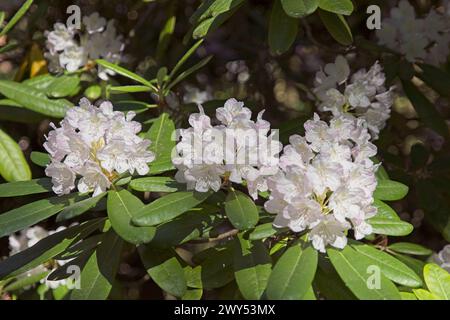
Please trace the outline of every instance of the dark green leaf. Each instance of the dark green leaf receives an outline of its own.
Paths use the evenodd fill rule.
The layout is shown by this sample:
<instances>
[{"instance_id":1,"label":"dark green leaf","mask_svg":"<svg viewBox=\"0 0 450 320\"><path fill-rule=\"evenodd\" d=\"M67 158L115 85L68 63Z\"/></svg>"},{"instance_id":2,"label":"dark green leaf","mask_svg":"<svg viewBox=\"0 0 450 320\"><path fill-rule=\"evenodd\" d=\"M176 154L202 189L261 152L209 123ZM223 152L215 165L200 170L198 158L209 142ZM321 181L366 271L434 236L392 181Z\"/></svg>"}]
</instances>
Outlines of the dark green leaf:
<instances>
[{"instance_id":1,"label":"dark green leaf","mask_svg":"<svg viewBox=\"0 0 450 320\"><path fill-rule=\"evenodd\" d=\"M269 299L276 300L299 300L303 298L310 287L316 271L318 259L317 251L309 245L304 248L298 243L286 250L276 264L271 274L267 288L267 295Z\"/></svg>"},{"instance_id":2,"label":"dark green leaf","mask_svg":"<svg viewBox=\"0 0 450 320\"><path fill-rule=\"evenodd\" d=\"M139 246L139 253L145 268L150 276L157 285L165 291L177 297L181 297L186 293L187 287L184 271L179 261L172 251L156 249L149 246Z\"/></svg>"},{"instance_id":3,"label":"dark green leaf","mask_svg":"<svg viewBox=\"0 0 450 320\"><path fill-rule=\"evenodd\" d=\"M445 138L448 138L448 128L443 116L439 113L433 104L410 82L406 81L402 81L403 88L407 96L410 100L414 107L419 117L423 124L429 127L434 130Z\"/></svg>"},{"instance_id":4,"label":"dark green leaf","mask_svg":"<svg viewBox=\"0 0 450 320\"><path fill-rule=\"evenodd\" d=\"M342 15L336 14L322 10L318 10L321 19L325 26L328 31L336 41L345 46L351 45L353 41L352 33L346 21Z\"/></svg>"},{"instance_id":5,"label":"dark green leaf","mask_svg":"<svg viewBox=\"0 0 450 320\"><path fill-rule=\"evenodd\" d=\"M111 229L104 234L101 244L99 246L92 254L89 258L81 273L80 280L80 289L73 289L70 298L72 300L103 300L107 299L112 287L120 261L122 249L124 244L121 238L115 233L113 229Z\"/></svg>"},{"instance_id":6,"label":"dark green leaf","mask_svg":"<svg viewBox=\"0 0 450 320\"><path fill-rule=\"evenodd\" d=\"M210 192L202 193L191 191L186 191L184 192L178 192L167 195L157 199L136 212L136 214L132 221L139 226L153 226L171 220L192 208L198 205L208 198L211 194Z\"/></svg>"},{"instance_id":7,"label":"dark green leaf","mask_svg":"<svg viewBox=\"0 0 450 320\"><path fill-rule=\"evenodd\" d=\"M4 27L0 33L0 37L1 37L8 33L16 24L28 10L29 8L32 4L34 0L26 0L20 8L9 21L5 27Z\"/></svg>"},{"instance_id":8,"label":"dark green leaf","mask_svg":"<svg viewBox=\"0 0 450 320\"><path fill-rule=\"evenodd\" d=\"M148 177L144 178L140 178L132 180L129 185L132 189L143 192L175 192L183 188L183 186L175 181L175 180L169 177Z\"/></svg>"},{"instance_id":9,"label":"dark green leaf","mask_svg":"<svg viewBox=\"0 0 450 320\"><path fill-rule=\"evenodd\" d=\"M413 255L422 255L427 256L432 254L432 250L429 249L417 244L411 243L401 242L400 242L392 244L388 246L388 250L389 249L396 252L401 253Z\"/></svg>"},{"instance_id":10,"label":"dark green leaf","mask_svg":"<svg viewBox=\"0 0 450 320\"><path fill-rule=\"evenodd\" d=\"M240 230L248 229L253 227L257 224L259 217L257 208L252 199L245 194L239 191L230 190L226 198L225 205L225 211L228 218L234 227Z\"/></svg>"},{"instance_id":11,"label":"dark green leaf","mask_svg":"<svg viewBox=\"0 0 450 320\"><path fill-rule=\"evenodd\" d=\"M259 300L266 289L270 274L272 265L270 256L266 247L261 241L257 241L251 242L240 237L236 241L234 249L234 271L236 282L243 297L249 300Z\"/></svg>"},{"instance_id":12,"label":"dark green leaf","mask_svg":"<svg viewBox=\"0 0 450 320\"><path fill-rule=\"evenodd\" d=\"M252 240L258 240L267 238L277 233L277 230L273 227L273 223L266 223L264 224L258 225L249 235L249 239Z\"/></svg>"},{"instance_id":13,"label":"dark green leaf","mask_svg":"<svg viewBox=\"0 0 450 320\"><path fill-rule=\"evenodd\" d=\"M296 38L298 30L298 26L299 20L291 17L287 15L283 9L282 5L280 0L275 0L271 13L269 25L268 40L269 45L270 49L273 54L279 55L287 51L291 46L294 42Z\"/></svg>"},{"instance_id":14,"label":"dark green leaf","mask_svg":"<svg viewBox=\"0 0 450 320\"><path fill-rule=\"evenodd\" d=\"M35 179L27 181L23 181L0 184L0 197L13 197L34 194L50 192L52 187L51 179L47 178L43 178L39 179Z\"/></svg>"},{"instance_id":15,"label":"dark green leaf","mask_svg":"<svg viewBox=\"0 0 450 320\"><path fill-rule=\"evenodd\" d=\"M351 0L319 0L319 2L318 6L322 9L333 13L345 15L350 15L352 12L354 8L353 9L353 4Z\"/></svg>"},{"instance_id":16,"label":"dark green leaf","mask_svg":"<svg viewBox=\"0 0 450 320\"><path fill-rule=\"evenodd\" d=\"M77 194L71 194L69 195L47 199L39 200L9 211L0 215L0 237L2 237L31 226L61 211L65 207L73 203L78 198Z\"/></svg>"},{"instance_id":17,"label":"dark green leaf","mask_svg":"<svg viewBox=\"0 0 450 320\"><path fill-rule=\"evenodd\" d=\"M122 238L128 242L135 244L148 243L154 236L155 232L155 228L151 227L137 227L130 222L145 205L136 197L126 190L122 190L120 191L109 191L108 195L107 206L108 215L110 219L112 227Z\"/></svg>"},{"instance_id":18,"label":"dark green leaf","mask_svg":"<svg viewBox=\"0 0 450 320\"><path fill-rule=\"evenodd\" d=\"M421 79L428 85L438 93L443 96L450 97L450 74L434 66L426 64L419 64L420 68L422 69L422 73L419 73L418 76Z\"/></svg>"},{"instance_id":19,"label":"dark green leaf","mask_svg":"<svg viewBox=\"0 0 450 320\"><path fill-rule=\"evenodd\" d=\"M39 241L35 245L16 254L3 261L0 262L0 280L8 276L10 277L15 276L32 269L44 263L58 255L68 248L71 245L77 242L82 238L88 235L97 229L104 221L104 219L96 219L84 223L80 225L73 226L55 233Z\"/></svg>"},{"instance_id":20,"label":"dark green leaf","mask_svg":"<svg viewBox=\"0 0 450 320\"><path fill-rule=\"evenodd\" d=\"M94 207L106 194L107 193L103 193L94 197L90 197L90 196L67 207L66 207L57 215L56 220L58 222L76 217L86 212L90 209Z\"/></svg>"},{"instance_id":21,"label":"dark green leaf","mask_svg":"<svg viewBox=\"0 0 450 320\"><path fill-rule=\"evenodd\" d=\"M369 288L370 280L370 276L378 278L378 275L371 273L369 268L373 265L372 261L367 259L349 246L347 246L341 250L333 248L328 248L327 252L330 259L337 272L349 288L359 299L366 300L381 300L390 299L399 300L400 296L398 291L394 284L382 274L379 274L380 284L379 289L375 286Z\"/></svg>"}]
</instances>

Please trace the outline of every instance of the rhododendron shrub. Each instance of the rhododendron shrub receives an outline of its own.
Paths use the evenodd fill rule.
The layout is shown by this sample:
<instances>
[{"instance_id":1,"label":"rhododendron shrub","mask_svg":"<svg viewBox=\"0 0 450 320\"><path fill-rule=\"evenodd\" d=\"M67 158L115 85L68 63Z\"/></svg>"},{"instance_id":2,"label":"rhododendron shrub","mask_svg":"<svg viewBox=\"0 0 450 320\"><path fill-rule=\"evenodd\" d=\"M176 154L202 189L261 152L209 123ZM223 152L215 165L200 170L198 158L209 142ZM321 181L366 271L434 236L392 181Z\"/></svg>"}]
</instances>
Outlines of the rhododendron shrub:
<instances>
[{"instance_id":1,"label":"rhododendron shrub","mask_svg":"<svg viewBox=\"0 0 450 320\"><path fill-rule=\"evenodd\" d=\"M263 300L370 299L449 299L450 277L450 220L449 183L450 48L449 1L378 1L379 11L366 10L370 4L349 0L271 1L160 1L86 2L67 9L60 1L25 2L0 9L0 60L0 299L88 300L161 298L171 300L232 299Z\"/></svg>"}]
</instances>

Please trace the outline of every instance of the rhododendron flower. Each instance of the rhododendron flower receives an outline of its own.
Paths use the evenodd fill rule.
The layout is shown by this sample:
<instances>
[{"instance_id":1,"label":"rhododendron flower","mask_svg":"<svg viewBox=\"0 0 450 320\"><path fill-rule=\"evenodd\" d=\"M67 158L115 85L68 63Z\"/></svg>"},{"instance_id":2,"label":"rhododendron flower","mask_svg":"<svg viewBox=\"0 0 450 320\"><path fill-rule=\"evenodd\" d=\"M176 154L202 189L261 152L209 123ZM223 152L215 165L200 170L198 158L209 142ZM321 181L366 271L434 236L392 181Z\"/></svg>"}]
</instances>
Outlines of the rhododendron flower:
<instances>
[{"instance_id":1,"label":"rhododendron flower","mask_svg":"<svg viewBox=\"0 0 450 320\"><path fill-rule=\"evenodd\" d=\"M315 86L314 91L319 100L319 111L330 111L334 117L357 117L365 120L373 139L377 139L380 130L384 128L387 120L390 116L391 109L393 102L393 86L389 89L385 89L385 76L379 63L377 61L368 71L362 69L352 75L350 79L350 71L347 60L343 56L338 56L334 64L329 64L325 66L324 72L321 71L316 74Z\"/></svg>"},{"instance_id":2,"label":"rhododendron flower","mask_svg":"<svg viewBox=\"0 0 450 320\"><path fill-rule=\"evenodd\" d=\"M45 35L47 36L46 46L49 51L44 54L49 62L49 70L56 73L65 70L73 72L84 66L91 60L102 58L114 63L118 63L122 57L122 52L124 48L123 37L117 34L113 19L108 21L96 12L82 18L82 30L77 30L60 23L55 23L53 31L46 31ZM102 80L107 80L109 75L115 75L114 71L98 66L98 75Z\"/></svg>"},{"instance_id":3,"label":"rhododendron flower","mask_svg":"<svg viewBox=\"0 0 450 320\"><path fill-rule=\"evenodd\" d=\"M373 193L377 184L375 174L377 166L369 159L376 154L376 148L370 141L370 135L367 130L364 120L345 117L334 118L329 124L321 120L316 113L313 120L305 122L305 136L294 135L290 137L290 144L286 146L280 160L280 170L276 175L269 178L267 182L270 193L270 198L265 204L265 208L268 212L277 214L273 224L277 227L287 227L296 232L309 231L308 236L316 250L323 252L328 244L338 248L344 248L347 242L347 232L352 229L356 239L360 239L372 232L372 227L365 221L376 214L376 209L373 205Z\"/></svg>"},{"instance_id":4,"label":"rhododendron flower","mask_svg":"<svg viewBox=\"0 0 450 320\"><path fill-rule=\"evenodd\" d=\"M222 124L215 126L211 125L211 121L200 106L200 113L192 114L189 118L190 128L179 130L180 140L176 147L176 154L171 158L178 171L175 177L179 182L186 183L188 189L194 189L200 192L205 192L211 189L215 191L219 190L224 179L237 183L246 182L250 195L256 199L259 191L267 191L266 178L276 173L278 169L278 155L282 147L280 142L275 139L276 132L270 133L270 124L262 118L262 111L257 117L256 121L251 120L252 111L245 107L243 103L233 99L229 99L222 108L216 109L216 118Z\"/></svg>"},{"instance_id":5,"label":"rhododendron flower","mask_svg":"<svg viewBox=\"0 0 450 320\"><path fill-rule=\"evenodd\" d=\"M448 11L440 12L433 8L430 11L424 18L417 18L414 7L406 0L402 0L397 7L391 9L390 17L384 19L381 24L382 28L376 31L380 44L385 46L404 55L408 61L414 62L418 60L437 65L445 62L450 52L450 14Z\"/></svg>"},{"instance_id":6,"label":"rhododendron flower","mask_svg":"<svg viewBox=\"0 0 450 320\"><path fill-rule=\"evenodd\" d=\"M92 105L85 97L80 102L80 106L74 107L68 110L65 118L61 122L59 128L52 124L53 130L49 132L44 146L50 155L52 161L47 167L45 172L52 180L54 192L60 195L70 193L75 187L75 182L78 176L77 190L83 193L92 192L94 196L106 191L111 185L114 180L124 173L144 175L149 171L148 163L154 160L154 154L148 150L151 142L138 136L142 125L132 120L135 114L129 111L126 115L122 112L114 111L111 102L102 102L99 107Z\"/></svg>"}]
</instances>

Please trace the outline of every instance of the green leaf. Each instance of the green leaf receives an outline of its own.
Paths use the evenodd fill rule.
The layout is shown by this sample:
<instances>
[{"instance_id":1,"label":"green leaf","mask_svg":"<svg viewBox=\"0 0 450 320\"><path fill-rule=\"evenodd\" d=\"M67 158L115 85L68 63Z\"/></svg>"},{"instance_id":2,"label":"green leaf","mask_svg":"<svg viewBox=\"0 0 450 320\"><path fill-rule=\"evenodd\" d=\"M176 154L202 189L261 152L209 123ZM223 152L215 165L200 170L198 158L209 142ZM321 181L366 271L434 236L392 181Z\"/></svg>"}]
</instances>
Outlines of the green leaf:
<instances>
[{"instance_id":1,"label":"green leaf","mask_svg":"<svg viewBox=\"0 0 450 320\"><path fill-rule=\"evenodd\" d=\"M328 256L339 275L352 292L360 299L365 300L381 300L390 299L399 300L400 296L398 291L394 284L382 274L379 274L380 278L380 285L378 289L376 286L369 288L370 280L369 278L375 276L370 272L370 268L373 262L369 260L349 246L347 246L341 250L333 248L328 248L327 251Z\"/></svg>"},{"instance_id":2,"label":"green leaf","mask_svg":"<svg viewBox=\"0 0 450 320\"><path fill-rule=\"evenodd\" d=\"M183 189L183 185L179 184L173 179L169 177L147 177L145 178L140 178L132 180L129 185L133 190L144 192L175 192L181 189Z\"/></svg>"},{"instance_id":3,"label":"green leaf","mask_svg":"<svg viewBox=\"0 0 450 320\"><path fill-rule=\"evenodd\" d=\"M155 232L155 228L151 227L137 227L130 222L145 205L136 197L126 190L122 190L120 191L109 191L108 193L107 208L109 219L114 230L126 241L135 244L148 243L154 236Z\"/></svg>"},{"instance_id":4,"label":"green leaf","mask_svg":"<svg viewBox=\"0 0 450 320\"><path fill-rule=\"evenodd\" d=\"M117 92L120 93L126 92L130 93L143 92L148 92L152 90L147 86L137 85L127 85L125 86L114 86L108 87L108 90L113 93Z\"/></svg>"},{"instance_id":5,"label":"green leaf","mask_svg":"<svg viewBox=\"0 0 450 320\"><path fill-rule=\"evenodd\" d=\"M30 157L31 161L35 164L42 167L45 167L51 162L49 154L46 153L33 151L32 153L31 151Z\"/></svg>"},{"instance_id":6,"label":"green leaf","mask_svg":"<svg viewBox=\"0 0 450 320\"><path fill-rule=\"evenodd\" d=\"M0 262L0 279L4 279L6 276L11 277L19 275L40 265L57 256L73 244L77 242L82 238L88 235L97 229L104 221L104 219L96 219L60 231L46 237L38 242L34 245Z\"/></svg>"},{"instance_id":7,"label":"green leaf","mask_svg":"<svg viewBox=\"0 0 450 320\"><path fill-rule=\"evenodd\" d=\"M78 197L77 194L72 194L64 196L55 197L48 199L39 200L9 211L0 215L0 237L2 237L31 226L61 211L65 207L71 204Z\"/></svg>"},{"instance_id":8,"label":"green leaf","mask_svg":"<svg viewBox=\"0 0 450 320\"><path fill-rule=\"evenodd\" d=\"M288 15L294 18L302 18L307 16L313 13L317 9L319 2L319 0L281 0L281 3L284 10Z\"/></svg>"},{"instance_id":9,"label":"green leaf","mask_svg":"<svg viewBox=\"0 0 450 320\"><path fill-rule=\"evenodd\" d=\"M213 56L211 55L204 58L197 63L191 67L182 72L167 86L166 90L169 91L177 84L186 78L190 75L194 73L198 70L202 68L211 60Z\"/></svg>"},{"instance_id":10,"label":"green leaf","mask_svg":"<svg viewBox=\"0 0 450 320\"><path fill-rule=\"evenodd\" d=\"M415 273L421 277L423 276L423 270L425 263L421 260L404 255L400 254L394 252L393 254L397 259L401 261L411 269L414 270Z\"/></svg>"},{"instance_id":11,"label":"green leaf","mask_svg":"<svg viewBox=\"0 0 450 320\"><path fill-rule=\"evenodd\" d=\"M411 233L414 229L412 225L406 222L399 220L395 220L384 218L373 217L368 220L369 223L372 227L373 233L394 236L405 236Z\"/></svg>"},{"instance_id":12,"label":"green leaf","mask_svg":"<svg viewBox=\"0 0 450 320\"><path fill-rule=\"evenodd\" d=\"M273 227L273 223L266 223L264 224L258 225L249 235L249 239L252 240L258 240L267 238L276 234L278 230Z\"/></svg>"},{"instance_id":13,"label":"green leaf","mask_svg":"<svg viewBox=\"0 0 450 320\"><path fill-rule=\"evenodd\" d=\"M31 171L25 158L22 151L19 146L10 136L0 129L0 175L7 181L23 181L31 179Z\"/></svg>"},{"instance_id":14,"label":"green leaf","mask_svg":"<svg viewBox=\"0 0 450 320\"><path fill-rule=\"evenodd\" d=\"M259 219L258 210L255 204L251 198L245 194L239 191L234 190L230 190L226 198L225 203L225 212L229 220L234 227L240 230L248 229L254 227L257 223Z\"/></svg>"},{"instance_id":15,"label":"green leaf","mask_svg":"<svg viewBox=\"0 0 450 320\"><path fill-rule=\"evenodd\" d=\"M184 64L189 58L198 48L203 42L205 40L201 39L196 42L183 56L176 64L172 70L169 75L169 78L172 78L177 72Z\"/></svg>"},{"instance_id":16,"label":"green leaf","mask_svg":"<svg viewBox=\"0 0 450 320\"><path fill-rule=\"evenodd\" d=\"M272 267L270 255L264 244L260 241L251 242L240 237L235 240L234 253L234 271L236 282L243 297L249 300L259 300L264 292L268 282Z\"/></svg>"},{"instance_id":17,"label":"green leaf","mask_svg":"<svg viewBox=\"0 0 450 320\"><path fill-rule=\"evenodd\" d=\"M409 188L405 185L399 182L394 181L390 180L378 180L377 187L373 195L375 199L391 201L398 200L403 198L407 195Z\"/></svg>"},{"instance_id":18,"label":"green leaf","mask_svg":"<svg viewBox=\"0 0 450 320\"><path fill-rule=\"evenodd\" d=\"M423 289L414 289L413 291L414 293L418 299L419 300L441 300L439 297L428 291Z\"/></svg>"},{"instance_id":19,"label":"green leaf","mask_svg":"<svg viewBox=\"0 0 450 320\"><path fill-rule=\"evenodd\" d=\"M273 54L279 55L286 52L290 48L294 42L296 38L298 30L298 26L299 20L291 17L287 15L283 9L282 5L280 0L275 0L270 16L268 37L268 41L270 49Z\"/></svg>"},{"instance_id":20,"label":"green leaf","mask_svg":"<svg viewBox=\"0 0 450 320\"><path fill-rule=\"evenodd\" d=\"M427 256L432 254L432 250L429 249L417 244L411 243L401 242L400 242L392 244L388 246L388 250L389 249L396 252L401 253L413 255L422 255Z\"/></svg>"},{"instance_id":21,"label":"green leaf","mask_svg":"<svg viewBox=\"0 0 450 320\"><path fill-rule=\"evenodd\" d=\"M149 149L151 151L155 154L155 162L161 161L163 159L171 158L172 151L176 144L175 137L175 125L167 113L163 113L158 117L149 130L146 135L146 138L152 142ZM152 163L149 165L152 166Z\"/></svg>"},{"instance_id":22,"label":"green leaf","mask_svg":"<svg viewBox=\"0 0 450 320\"><path fill-rule=\"evenodd\" d=\"M390 255L382 251L376 249L368 245L363 244L353 244L352 247L362 255L374 265L378 266L383 274L389 279L399 284L410 287L418 287L422 285L422 282L420 278L416 273L403 263Z\"/></svg>"},{"instance_id":23,"label":"green leaf","mask_svg":"<svg viewBox=\"0 0 450 320\"><path fill-rule=\"evenodd\" d=\"M322 9L333 13L345 15L350 15L353 11L354 8L351 0L319 0L319 2L318 6Z\"/></svg>"},{"instance_id":24,"label":"green leaf","mask_svg":"<svg viewBox=\"0 0 450 320\"><path fill-rule=\"evenodd\" d=\"M8 33L16 24L28 10L30 6L31 6L34 0L26 0L20 8L15 14L9 21L5 27L4 27L0 33L0 37Z\"/></svg>"},{"instance_id":25,"label":"green leaf","mask_svg":"<svg viewBox=\"0 0 450 320\"><path fill-rule=\"evenodd\" d=\"M80 78L75 75L69 76L64 74L63 76L55 78L49 86L46 91L47 95L51 97L58 98L70 96L77 94L80 89Z\"/></svg>"},{"instance_id":26,"label":"green leaf","mask_svg":"<svg viewBox=\"0 0 450 320\"><path fill-rule=\"evenodd\" d=\"M136 74L124 68L112 63L102 59L97 59L96 63L121 75L133 80L153 89L156 93L157 90L151 82Z\"/></svg>"},{"instance_id":27,"label":"green leaf","mask_svg":"<svg viewBox=\"0 0 450 320\"><path fill-rule=\"evenodd\" d=\"M215 17L227 12L240 5L245 1L243 0L215 0L213 1L207 0L200 6L191 18L191 21L203 21L209 18Z\"/></svg>"},{"instance_id":28,"label":"green leaf","mask_svg":"<svg viewBox=\"0 0 450 320\"><path fill-rule=\"evenodd\" d=\"M424 125L434 130L443 137L447 139L449 135L448 128L443 116L441 115L435 107L415 86L415 85L408 81L402 81L403 88L407 96L413 105L420 119Z\"/></svg>"},{"instance_id":29,"label":"green leaf","mask_svg":"<svg viewBox=\"0 0 450 320\"><path fill-rule=\"evenodd\" d=\"M203 294L203 290L201 289L188 289L184 295L182 296L182 300L201 300Z\"/></svg>"},{"instance_id":30,"label":"green leaf","mask_svg":"<svg viewBox=\"0 0 450 320\"><path fill-rule=\"evenodd\" d=\"M21 181L8 183L0 184L0 197L13 197L34 194L50 192L52 190L52 186L51 179L47 178L42 178L38 179L35 179L27 181Z\"/></svg>"},{"instance_id":31,"label":"green leaf","mask_svg":"<svg viewBox=\"0 0 450 320\"><path fill-rule=\"evenodd\" d=\"M154 226L173 219L177 217L192 208L198 205L208 198L211 194L210 192L202 193L191 191L184 191L170 194L157 199L136 212L135 216L132 220L137 226Z\"/></svg>"},{"instance_id":32,"label":"green leaf","mask_svg":"<svg viewBox=\"0 0 450 320\"><path fill-rule=\"evenodd\" d=\"M426 64L419 64L420 68L422 69L422 73L419 73L418 76L421 79L429 86L442 96L450 97L450 74L434 66Z\"/></svg>"},{"instance_id":33,"label":"green leaf","mask_svg":"<svg viewBox=\"0 0 450 320\"><path fill-rule=\"evenodd\" d=\"M42 92L46 92L53 82L55 81L56 77L53 76L49 74L45 74L34 77L25 80L21 83L30 86Z\"/></svg>"},{"instance_id":34,"label":"green leaf","mask_svg":"<svg viewBox=\"0 0 450 320\"><path fill-rule=\"evenodd\" d=\"M49 99L40 91L28 85L6 80L0 80L0 93L28 109L51 117L60 118L65 116L66 110L74 105L66 99Z\"/></svg>"},{"instance_id":35,"label":"green leaf","mask_svg":"<svg viewBox=\"0 0 450 320\"><path fill-rule=\"evenodd\" d=\"M442 299L446 300L450 300L450 274L446 271L437 265L432 263L425 265L424 270L424 278L427 286L431 293Z\"/></svg>"},{"instance_id":36,"label":"green leaf","mask_svg":"<svg viewBox=\"0 0 450 320\"><path fill-rule=\"evenodd\" d=\"M269 282L267 286L267 295L269 299L276 300L299 300L303 298L309 289L317 268L318 256L317 251L309 245L304 248L302 248L300 244L296 244L285 251L276 264L269 279Z\"/></svg>"},{"instance_id":37,"label":"green leaf","mask_svg":"<svg viewBox=\"0 0 450 320\"><path fill-rule=\"evenodd\" d=\"M159 287L170 294L180 298L186 293L187 287L184 271L174 252L163 250L153 248L149 246L139 246L139 254L147 272Z\"/></svg>"},{"instance_id":38,"label":"green leaf","mask_svg":"<svg viewBox=\"0 0 450 320\"><path fill-rule=\"evenodd\" d=\"M208 210L203 210L197 211L190 211L175 219L160 225L156 229L155 235L151 243L153 246L162 247L169 247L182 244L190 240L195 239L201 236L205 226L209 226L214 222L214 218Z\"/></svg>"},{"instance_id":39,"label":"green leaf","mask_svg":"<svg viewBox=\"0 0 450 320\"><path fill-rule=\"evenodd\" d=\"M108 230L104 235L101 243L98 247L92 254L86 263L81 273L80 280L80 289L74 289L71 294L70 299L73 300L103 300L107 299L112 287L120 261L122 249L124 244L121 238L115 233L113 229Z\"/></svg>"},{"instance_id":40,"label":"green leaf","mask_svg":"<svg viewBox=\"0 0 450 320\"><path fill-rule=\"evenodd\" d=\"M206 290L218 288L222 287L229 283L234 279L233 260L233 250L228 246L221 250L216 250L208 251L208 257L199 265L192 269L192 272L198 276L201 280L201 287ZM188 286L196 287L194 283Z\"/></svg>"},{"instance_id":41,"label":"green leaf","mask_svg":"<svg viewBox=\"0 0 450 320\"><path fill-rule=\"evenodd\" d=\"M416 296L412 293L408 292L400 292L401 300L417 300Z\"/></svg>"},{"instance_id":42,"label":"green leaf","mask_svg":"<svg viewBox=\"0 0 450 320\"><path fill-rule=\"evenodd\" d=\"M49 273L49 271L43 271L45 272L40 272L36 274L31 274L24 277L20 277L15 281L9 284L2 289L2 291L7 292L15 291L34 284L45 278Z\"/></svg>"},{"instance_id":43,"label":"green leaf","mask_svg":"<svg viewBox=\"0 0 450 320\"><path fill-rule=\"evenodd\" d=\"M318 10L320 18L328 31L335 40L341 44L345 46L350 46L353 42L353 38L351 30L348 25L346 21L342 15L336 14L321 10Z\"/></svg>"},{"instance_id":44,"label":"green leaf","mask_svg":"<svg viewBox=\"0 0 450 320\"><path fill-rule=\"evenodd\" d=\"M319 262L319 267L317 269L314 281L314 285L318 288L319 292L328 300L356 300L356 298L342 280L328 260L326 260L326 267L325 269L322 262L326 259L320 259Z\"/></svg>"},{"instance_id":45,"label":"green leaf","mask_svg":"<svg viewBox=\"0 0 450 320\"><path fill-rule=\"evenodd\" d=\"M76 217L86 212L97 205L97 204L106 194L106 192L101 194L94 197L88 196L87 198L77 202L67 207L66 207L57 215L56 220L58 222Z\"/></svg>"},{"instance_id":46,"label":"green leaf","mask_svg":"<svg viewBox=\"0 0 450 320\"><path fill-rule=\"evenodd\" d=\"M377 209L377 213L376 218L382 218L394 220L400 220L399 216L397 214L390 206L383 202L377 199L375 199L373 204Z\"/></svg>"},{"instance_id":47,"label":"green leaf","mask_svg":"<svg viewBox=\"0 0 450 320\"><path fill-rule=\"evenodd\" d=\"M171 15L167 20L164 26L159 35L158 43L156 53L157 61L160 61L164 56L167 52L167 49L169 45L170 41L171 38L175 30L176 19L176 15Z\"/></svg>"}]
</instances>

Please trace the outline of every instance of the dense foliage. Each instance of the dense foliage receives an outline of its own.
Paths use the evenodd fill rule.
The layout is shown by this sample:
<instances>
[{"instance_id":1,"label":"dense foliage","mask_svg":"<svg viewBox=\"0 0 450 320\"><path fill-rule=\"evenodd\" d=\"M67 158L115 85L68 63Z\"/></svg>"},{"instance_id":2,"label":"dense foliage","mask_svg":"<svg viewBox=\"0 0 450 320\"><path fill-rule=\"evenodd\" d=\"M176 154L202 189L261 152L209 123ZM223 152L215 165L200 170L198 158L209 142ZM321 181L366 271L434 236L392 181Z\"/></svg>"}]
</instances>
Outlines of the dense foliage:
<instances>
[{"instance_id":1,"label":"dense foliage","mask_svg":"<svg viewBox=\"0 0 450 320\"><path fill-rule=\"evenodd\" d=\"M0 4L0 296L4 299L266 299L385 299L450 300L450 234L450 154L449 144L450 88L450 1L250 0L34 1Z\"/></svg>"}]
</instances>

